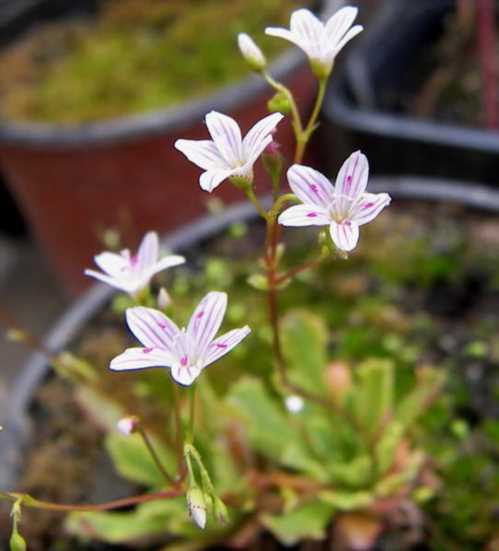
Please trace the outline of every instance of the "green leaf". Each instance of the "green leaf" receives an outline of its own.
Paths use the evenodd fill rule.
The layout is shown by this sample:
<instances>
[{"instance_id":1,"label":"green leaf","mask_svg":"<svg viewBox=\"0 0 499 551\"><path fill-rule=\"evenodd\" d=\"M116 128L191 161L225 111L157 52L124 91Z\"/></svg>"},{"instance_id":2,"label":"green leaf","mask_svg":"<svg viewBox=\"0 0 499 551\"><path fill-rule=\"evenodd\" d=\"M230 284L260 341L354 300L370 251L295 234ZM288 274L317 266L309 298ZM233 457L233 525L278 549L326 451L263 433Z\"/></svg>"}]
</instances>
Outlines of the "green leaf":
<instances>
[{"instance_id":1,"label":"green leaf","mask_svg":"<svg viewBox=\"0 0 499 551\"><path fill-rule=\"evenodd\" d=\"M402 424L406 430L425 412L428 403L435 393L439 392L445 380L445 375L443 371L429 368L425 368L418 371L418 381L415 388L402 399L396 407L394 416L398 423Z\"/></svg>"},{"instance_id":2,"label":"green leaf","mask_svg":"<svg viewBox=\"0 0 499 551\"><path fill-rule=\"evenodd\" d=\"M319 493L320 499L337 509L344 511L348 511L365 508L371 504L374 498L372 493L365 491L334 491L324 491Z\"/></svg>"},{"instance_id":3,"label":"green leaf","mask_svg":"<svg viewBox=\"0 0 499 551\"><path fill-rule=\"evenodd\" d=\"M164 486L165 480L159 470L149 453L139 434L133 434L129 436L124 436L117 432L114 432L109 434L106 440L106 447L113 460L115 467L120 474L131 481L154 488ZM149 434L149 436L160 460L169 473L173 473L176 466L176 461L174 452L166 447Z\"/></svg>"},{"instance_id":4,"label":"green leaf","mask_svg":"<svg viewBox=\"0 0 499 551\"><path fill-rule=\"evenodd\" d=\"M394 461L397 448L404 433L404 428L402 424L394 421L385 428L376 446L375 450L378 472L380 475L387 471L392 465Z\"/></svg>"},{"instance_id":5,"label":"green leaf","mask_svg":"<svg viewBox=\"0 0 499 551\"><path fill-rule=\"evenodd\" d=\"M66 520L66 528L68 532L83 539L93 539L112 544L122 544L169 534L195 535L196 529L188 518L186 501L184 496L175 499L154 501L140 505L134 511L120 512L71 513Z\"/></svg>"},{"instance_id":6,"label":"green leaf","mask_svg":"<svg viewBox=\"0 0 499 551\"><path fill-rule=\"evenodd\" d=\"M329 468L332 478L335 484L340 484L352 487L361 487L367 485L371 479L372 471L372 461L370 457L366 455L359 455L347 462L332 462Z\"/></svg>"},{"instance_id":7,"label":"green leaf","mask_svg":"<svg viewBox=\"0 0 499 551\"><path fill-rule=\"evenodd\" d=\"M261 518L262 523L269 529L280 542L287 546L293 545L302 540L307 539L320 540L325 538L327 527L331 520L333 514L334 508L327 503L316 500L305 504L284 514L278 516L264 515Z\"/></svg>"},{"instance_id":8,"label":"green leaf","mask_svg":"<svg viewBox=\"0 0 499 551\"><path fill-rule=\"evenodd\" d=\"M283 346L289 366L289 373L292 381L308 391L319 393L325 393L324 375L327 364L327 345L328 333L323 321L318 317L306 311L294 311L287 314L282 321Z\"/></svg>"},{"instance_id":9,"label":"green leaf","mask_svg":"<svg viewBox=\"0 0 499 551\"><path fill-rule=\"evenodd\" d=\"M12 524L12 531L11 536L9 541L10 547L10 551L26 551L27 547L26 543L24 539L19 532L18 528L21 518L21 510L22 498L15 501L13 505L11 510Z\"/></svg>"},{"instance_id":10,"label":"green leaf","mask_svg":"<svg viewBox=\"0 0 499 551\"><path fill-rule=\"evenodd\" d=\"M243 379L232 388L229 399L238 409L244 419L249 438L253 447L263 455L283 465L301 470L321 480L325 475L323 466L313 458L304 440L303 431L298 422L290 416L278 402L276 398L273 399L260 381L249 379Z\"/></svg>"},{"instance_id":11,"label":"green leaf","mask_svg":"<svg viewBox=\"0 0 499 551\"><path fill-rule=\"evenodd\" d=\"M253 274L248 277L247 279L247 283L254 288L261 291L267 291L268 289L268 281L266 277L262 274Z\"/></svg>"},{"instance_id":12,"label":"green leaf","mask_svg":"<svg viewBox=\"0 0 499 551\"><path fill-rule=\"evenodd\" d=\"M393 364L391 361L382 359L370 359L360 365L355 372L357 377L353 400L354 402L355 413L359 422L368 429L371 434L375 434L392 412L393 406L394 379Z\"/></svg>"}]
</instances>

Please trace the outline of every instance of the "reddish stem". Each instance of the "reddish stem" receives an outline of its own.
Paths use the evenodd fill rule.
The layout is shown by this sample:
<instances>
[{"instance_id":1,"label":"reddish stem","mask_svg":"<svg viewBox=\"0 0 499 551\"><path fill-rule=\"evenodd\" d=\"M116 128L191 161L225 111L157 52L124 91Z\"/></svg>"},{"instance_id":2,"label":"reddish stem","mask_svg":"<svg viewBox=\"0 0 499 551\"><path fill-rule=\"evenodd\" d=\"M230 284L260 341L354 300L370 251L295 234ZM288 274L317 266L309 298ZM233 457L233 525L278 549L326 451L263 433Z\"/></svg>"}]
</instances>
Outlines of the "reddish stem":
<instances>
[{"instance_id":1,"label":"reddish stem","mask_svg":"<svg viewBox=\"0 0 499 551\"><path fill-rule=\"evenodd\" d=\"M495 66L496 56L495 50L496 46L495 18L494 7L494 0L478 0L478 43L481 77L482 75L483 91L482 101L485 114L485 120L486 126L490 129L497 129L497 113L496 90L497 75Z\"/></svg>"}]
</instances>

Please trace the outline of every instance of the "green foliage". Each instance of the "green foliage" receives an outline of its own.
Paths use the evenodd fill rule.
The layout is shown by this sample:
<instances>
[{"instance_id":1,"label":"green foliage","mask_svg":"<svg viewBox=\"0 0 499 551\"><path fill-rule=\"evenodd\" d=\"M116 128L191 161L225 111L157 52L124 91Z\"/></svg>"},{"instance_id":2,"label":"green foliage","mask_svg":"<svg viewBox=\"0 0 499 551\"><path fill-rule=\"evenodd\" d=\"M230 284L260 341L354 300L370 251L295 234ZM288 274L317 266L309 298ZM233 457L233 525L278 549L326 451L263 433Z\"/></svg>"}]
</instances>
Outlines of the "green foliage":
<instances>
[{"instance_id":1,"label":"green foliage","mask_svg":"<svg viewBox=\"0 0 499 551\"><path fill-rule=\"evenodd\" d=\"M331 519L334 509L331 505L323 501L315 500L298 506L290 511L279 515L263 515L261 519L264 526L268 528L284 545L291 546L304 539L319 540L325 538L325 531Z\"/></svg>"},{"instance_id":2,"label":"green foliage","mask_svg":"<svg viewBox=\"0 0 499 551\"><path fill-rule=\"evenodd\" d=\"M165 480L150 455L141 437L137 434L133 434L129 436L124 436L115 431L108 434L106 441L106 446L109 453L118 472L124 477L134 482L154 488L159 488L164 486ZM162 463L166 468L168 472L174 472L176 466L174 453L157 440L151 437L155 449Z\"/></svg>"}]
</instances>

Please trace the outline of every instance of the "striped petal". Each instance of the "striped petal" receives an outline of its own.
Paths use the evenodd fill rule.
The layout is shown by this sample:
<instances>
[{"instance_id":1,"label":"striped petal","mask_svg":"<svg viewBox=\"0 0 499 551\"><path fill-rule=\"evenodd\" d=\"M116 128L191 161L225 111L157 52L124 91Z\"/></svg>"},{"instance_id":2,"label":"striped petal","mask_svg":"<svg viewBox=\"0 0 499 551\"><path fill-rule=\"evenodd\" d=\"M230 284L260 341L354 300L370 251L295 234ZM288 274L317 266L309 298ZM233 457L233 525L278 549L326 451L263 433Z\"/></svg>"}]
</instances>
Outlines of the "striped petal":
<instances>
[{"instance_id":1,"label":"striped petal","mask_svg":"<svg viewBox=\"0 0 499 551\"><path fill-rule=\"evenodd\" d=\"M340 42L352 25L356 18L359 10L355 7L347 6L340 9L333 15L329 19L325 26L325 33L328 41L336 45Z\"/></svg>"},{"instance_id":2,"label":"striped petal","mask_svg":"<svg viewBox=\"0 0 499 551\"><path fill-rule=\"evenodd\" d=\"M151 277L156 274L166 269L180 265L185 263L185 257L178 255L168 255L159 260L155 265L151 267L149 275Z\"/></svg>"},{"instance_id":3,"label":"striped petal","mask_svg":"<svg viewBox=\"0 0 499 551\"><path fill-rule=\"evenodd\" d=\"M331 220L327 212L323 209L321 207L308 205L303 204L290 207L281 213L278 219L278 223L285 226L318 226L329 225Z\"/></svg>"},{"instance_id":4,"label":"striped petal","mask_svg":"<svg viewBox=\"0 0 499 551\"><path fill-rule=\"evenodd\" d=\"M112 276L117 276L123 273L123 271L130 267L129 260L123 255L110 252L104 252L95 256L94 260L97 265L104 272Z\"/></svg>"},{"instance_id":5,"label":"striped petal","mask_svg":"<svg viewBox=\"0 0 499 551\"><path fill-rule=\"evenodd\" d=\"M156 232L148 232L144 237L139 247L137 254L137 268L141 271L145 271L157 262L159 253L159 239Z\"/></svg>"},{"instance_id":6,"label":"striped petal","mask_svg":"<svg viewBox=\"0 0 499 551\"><path fill-rule=\"evenodd\" d=\"M199 183L201 188L205 191L211 192L223 182L227 178L234 174L234 170L210 170L203 173L200 177Z\"/></svg>"},{"instance_id":7,"label":"striped petal","mask_svg":"<svg viewBox=\"0 0 499 551\"><path fill-rule=\"evenodd\" d=\"M363 27L360 25L356 25L349 30L338 44L334 48L332 52L333 59L341 50L345 45L361 32L363 31Z\"/></svg>"},{"instance_id":8,"label":"striped petal","mask_svg":"<svg viewBox=\"0 0 499 551\"><path fill-rule=\"evenodd\" d=\"M202 357L205 351L217 333L222 323L224 317L227 304L227 297L226 293L220 292L209 292L201 301L195 310L189 322L187 329L187 333L195 342L197 346L197 352Z\"/></svg>"},{"instance_id":9,"label":"striped petal","mask_svg":"<svg viewBox=\"0 0 499 551\"><path fill-rule=\"evenodd\" d=\"M353 205L351 216L353 221L360 226L368 223L374 219L385 207L389 205L391 201L391 197L385 193L375 194L365 193L359 198L354 206Z\"/></svg>"},{"instance_id":10,"label":"striped petal","mask_svg":"<svg viewBox=\"0 0 499 551\"><path fill-rule=\"evenodd\" d=\"M175 381L185 386L189 386L198 377L202 370L202 365L199 361L194 363L192 360L195 359L196 344L191 336L182 330L176 337L174 345L175 353L175 361L171 371L172 376Z\"/></svg>"},{"instance_id":11,"label":"striped petal","mask_svg":"<svg viewBox=\"0 0 499 551\"><path fill-rule=\"evenodd\" d=\"M290 31L286 29L275 27L269 27L265 29L265 34L275 37L282 38L291 42L297 46L301 48L301 43L294 34Z\"/></svg>"},{"instance_id":12,"label":"striped petal","mask_svg":"<svg viewBox=\"0 0 499 551\"><path fill-rule=\"evenodd\" d=\"M298 198L303 202L310 205L315 205L326 209L332 203L334 196L334 188L328 179L321 173L309 167L295 164L288 170L287 175L289 186Z\"/></svg>"},{"instance_id":13,"label":"striped petal","mask_svg":"<svg viewBox=\"0 0 499 551\"><path fill-rule=\"evenodd\" d=\"M357 199L365 190L367 185L369 172L369 167L367 159L360 151L356 151L344 162L338 174L335 187L335 195L344 196L353 199Z\"/></svg>"},{"instance_id":14,"label":"striped petal","mask_svg":"<svg viewBox=\"0 0 499 551\"><path fill-rule=\"evenodd\" d=\"M290 29L293 34L298 37L303 49L313 58L320 58L324 42L324 26L320 20L314 16L312 12L306 9L301 9L294 12L291 17L290 24Z\"/></svg>"},{"instance_id":15,"label":"striped petal","mask_svg":"<svg viewBox=\"0 0 499 551\"><path fill-rule=\"evenodd\" d=\"M229 168L225 160L221 155L217 147L213 141L209 140L190 140L180 139L175 142L175 148L180 151L186 156L188 160L192 162L204 170L208 170L216 168Z\"/></svg>"},{"instance_id":16,"label":"striped petal","mask_svg":"<svg viewBox=\"0 0 499 551\"><path fill-rule=\"evenodd\" d=\"M236 346L245 338L250 334L251 330L248 325L245 327L233 330L216 339L210 343L206 352L206 356L204 358L204 367L216 361L232 350Z\"/></svg>"},{"instance_id":17,"label":"striped petal","mask_svg":"<svg viewBox=\"0 0 499 551\"><path fill-rule=\"evenodd\" d=\"M116 371L120 371L135 370L153 367L170 367L174 361L172 355L163 349L150 348L127 348L124 352L113 359L110 363L110 369Z\"/></svg>"},{"instance_id":18,"label":"striped petal","mask_svg":"<svg viewBox=\"0 0 499 551\"><path fill-rule=\"evenodd\" d=\"M85 275L92 277L117 289L121 290L125 292L130 293L135 291L135 286L124 280L121 280L113 277L87 268L84 272Z\"/></svg>"},{"instance_id":19,"label":"striped petal","mask_svg":"<svg viewBox=\"0 0 499 551\"><path fill-rule=\"evenodd\" d=\"M127 308L126 315L127 323L130 329L135 336L144 346L166 350L172 354L175 339L179 332L179 330L175 323L161 312L152 308L140 307Z\"/></svg>"},{"instance_id":20,"label":"striped petal","mask_svg":"<svg viewBox=\"0 0 499 551\"><path fill-rule=\"evenodd\" d=\"M248 132L243 141L243 150L245 158L249 161L254 162L269 144L272 140L271 134L279 123L285 117L280 113L274 113L268 116L267 116L254 125Z\"/></svg>"},{"instance_id":21,"label":"striped petal","mask_svg":"<svg viewBox=\"0 0 499 551\"><path fill-rule=\"evenodd\" d=\"M338 249L347 252L351 251L356 247L359 237L359 226L354 222L350 221L346 221L341 223L332 222L330 226L330 233L333 241Z\"/></svg>"},{"instance_id":22,"label":"striped petal","mask_svg":"<svg viewBox=\"0 0 499 551\"><path fill-rule=\"evenodd\" d=\"M242 141L240 128L234 119L224 114L213 111L206 115L205 120L210 134L220 154L230 167L234 167L240 164L243 156L242 149Z\"/></svg>"}]
</instances>

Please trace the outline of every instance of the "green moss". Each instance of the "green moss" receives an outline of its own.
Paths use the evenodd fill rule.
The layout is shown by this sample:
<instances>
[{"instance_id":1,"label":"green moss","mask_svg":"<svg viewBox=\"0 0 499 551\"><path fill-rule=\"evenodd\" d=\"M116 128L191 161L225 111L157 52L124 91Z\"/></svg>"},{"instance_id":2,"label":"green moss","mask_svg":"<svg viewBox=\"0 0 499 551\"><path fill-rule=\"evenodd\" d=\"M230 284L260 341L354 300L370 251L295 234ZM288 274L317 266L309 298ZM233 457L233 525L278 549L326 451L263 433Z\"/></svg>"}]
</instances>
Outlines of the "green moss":
<instances>
[{"instance_id":1,"label":"green moss","mask_svg":"<svg viewBox=\"0 0 499 551\"><path fill-rule=\"evenodd\" d=\"M291 11L299 5L298 0L204 0L168 0L106 0L96 21L81 21L56 25L40 29L29 39L0 56L0 92L2 115L12 119L74 123L93 121L150 111L183 102L188 98L199 97L243 76L248 72L237 48L237 34L243 31L251 33L271 58L286 46L286 42L266 37L263 30L270 24L286 24Z\"/></svg>"}]
</instances>

